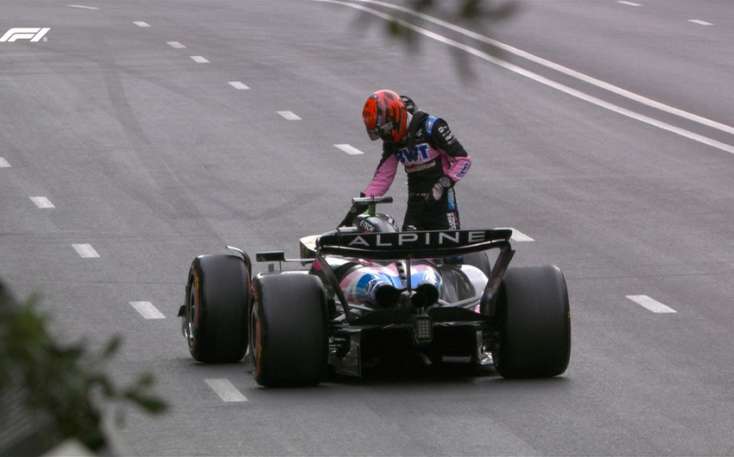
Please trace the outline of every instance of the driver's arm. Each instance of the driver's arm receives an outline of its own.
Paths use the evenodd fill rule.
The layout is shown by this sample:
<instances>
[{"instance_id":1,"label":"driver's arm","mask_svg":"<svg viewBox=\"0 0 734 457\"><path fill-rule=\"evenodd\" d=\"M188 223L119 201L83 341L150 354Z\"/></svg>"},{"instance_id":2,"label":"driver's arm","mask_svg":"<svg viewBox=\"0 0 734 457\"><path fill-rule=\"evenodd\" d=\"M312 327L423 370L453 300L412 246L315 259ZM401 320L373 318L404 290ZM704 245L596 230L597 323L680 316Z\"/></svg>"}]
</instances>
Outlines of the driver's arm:
<instances>
[{"instance_id":1,"label":"driver's arm","mask_svg":"<svg viewBox=\"0 0 734 457\"><path fill-rule=\"evenodd\" d=\"M446 121L439 118L434 124L431 133L431 142L440 150L446 153L449 157L449 167L444 171L454 184L465 176L471 166L471 158L458 140L451 131Z\"/></svg>"},{"instance_id":2,"label":"driver's arm","mask_svg":"<svg viewBox=\"0 0 734 457\"><path fill-rule=\"evenodd\" d=\"M371 181L362 193L367 197L382 196L388 191L394 179L397 170L398 162L396 154L394 152L394 148L391 144L383 143L383 154L380 162Z\"/></svg>"}]
</instances>

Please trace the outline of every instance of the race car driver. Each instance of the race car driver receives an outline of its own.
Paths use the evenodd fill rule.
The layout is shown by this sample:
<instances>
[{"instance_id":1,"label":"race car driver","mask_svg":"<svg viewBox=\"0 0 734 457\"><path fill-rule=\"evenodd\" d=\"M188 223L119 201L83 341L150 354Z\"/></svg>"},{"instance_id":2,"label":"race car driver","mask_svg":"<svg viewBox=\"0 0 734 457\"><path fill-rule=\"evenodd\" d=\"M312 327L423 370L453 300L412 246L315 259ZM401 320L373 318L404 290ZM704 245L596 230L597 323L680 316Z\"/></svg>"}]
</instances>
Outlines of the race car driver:
<instances>
[{"instance_id":1,"label":"race car driver","mask_svg":"<svg viewBox=\"0 0 734 457\"><path fill-rule=\"evenodd\" d=\"M391 90L379 90L368 96L363 109L363 120L368 134L371 140L383 139L383 154L372 179L360 196L381 196L385 194L393 182L399 162L403 164L408 176L408 203L402 230L418 230L459 229L460 222L454 187L466 174L471 165L471 158L453 134L445 120L416 109L412 100ZM350 225L356 215L366 209L362 206L354 204L340 226Z\"/></svg>"}]
</instances>

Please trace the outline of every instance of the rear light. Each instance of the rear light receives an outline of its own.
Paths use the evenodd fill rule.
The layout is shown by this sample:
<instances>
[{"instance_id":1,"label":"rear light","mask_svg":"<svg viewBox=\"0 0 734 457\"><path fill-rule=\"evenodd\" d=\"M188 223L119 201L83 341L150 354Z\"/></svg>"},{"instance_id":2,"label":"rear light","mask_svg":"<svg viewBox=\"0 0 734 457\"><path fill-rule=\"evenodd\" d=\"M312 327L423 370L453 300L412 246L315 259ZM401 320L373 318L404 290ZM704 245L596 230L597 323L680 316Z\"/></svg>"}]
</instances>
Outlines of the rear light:
<instances>
[{"instance_id":1,"label":"rear light","mask_svg":"<svg viewBox=\"0 0 734 457\"><path fill-rule=\"evenodd\" d=\"M414 336L416 343L420 344L429 343L433 340L433 330L431 318L427 315L416 315L414 323Z\"/></svg>"}]
</instances>

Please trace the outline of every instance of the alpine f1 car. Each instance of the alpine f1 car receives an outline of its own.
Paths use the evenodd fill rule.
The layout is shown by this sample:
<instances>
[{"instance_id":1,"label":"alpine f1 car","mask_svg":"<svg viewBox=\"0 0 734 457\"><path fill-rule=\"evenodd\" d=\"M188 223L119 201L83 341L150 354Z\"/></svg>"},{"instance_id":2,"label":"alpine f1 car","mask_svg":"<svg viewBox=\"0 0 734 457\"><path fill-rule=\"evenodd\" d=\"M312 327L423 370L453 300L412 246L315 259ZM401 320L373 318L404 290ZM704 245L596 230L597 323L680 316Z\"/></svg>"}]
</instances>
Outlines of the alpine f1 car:
<instances>
[{"instance_id":1,"label":"alpine f1 car","mask_svg":"<svg viewBox=\"0 0 734 457\"><path fill-rule=\"evenodd\" d=\"M282 251L256 253L255 261L271 263L268 272L254 275L250 256L241 249L228 246L228 254L199 256L193 260L187 281L185 303L179 310L183 333L193 358L204 363L230 363L240 361L249 350L257 383L266 386L318 384L330 372L360 376L387 359L417 355L428 363L461 362L479 367L491 360L499 375L508 378L554 377L563 373L569 364L571 332L569 302L565 278L556 266L507 268L514 254L510 243L511 229L398 231L391 217L376 212L376 204L393 201L390 197L353 199L369 207L351 226L300 239L300 259L287 259ZM283 262L291 262L300 268L283 271ZM494 262L490 262L488 250L498 250Z\"/></svg>"}]
</instances>

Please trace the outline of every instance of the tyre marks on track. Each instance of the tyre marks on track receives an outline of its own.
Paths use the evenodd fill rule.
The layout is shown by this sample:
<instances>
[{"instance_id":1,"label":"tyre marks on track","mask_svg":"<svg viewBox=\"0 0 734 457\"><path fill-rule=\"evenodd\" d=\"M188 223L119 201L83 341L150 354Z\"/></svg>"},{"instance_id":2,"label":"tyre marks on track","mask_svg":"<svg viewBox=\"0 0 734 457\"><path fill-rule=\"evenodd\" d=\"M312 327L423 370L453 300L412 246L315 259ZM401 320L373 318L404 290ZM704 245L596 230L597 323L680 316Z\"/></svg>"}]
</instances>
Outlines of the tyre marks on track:
<instances>
[{"instance_id":1,"label":"tyre marks on track","mask_svg":"<svg viewBox=\"0 0 734 457\"><path fill-rule=\"evenodd\" d=\"M223 402L248 402L247 397L226 378L209 378L204 381ZM149 301L128 301L129 305L146 320L161 320L167 317ZM675 310L645 295L629 295L625 297L654 313L676 313ZM78 255L84 259L100 258L100 255L92 245L87 243L80 243L71 245ZM33 196L29 197L39 209L51 209L56 207L46 196ZM334 144L333 146L348 155L353 156L364 155L364 152L349 144ZM535 242L533 238L515 228L509 227L512 231L512 241L519 242ZM291 111L276 111L280 116L287 120L303 120L300 116ZM227 81L228 85L237 90L248 90L251 88L241 81ZM166 44L173 49L187 49L185 45L178 41L167 41ZM211 62L202 56L188 56L192 61L202 64ZM140 28L151 28L150 24L143 21L133 21L133 24ZM10 163L4 158L0 156L0 168L11 168ZM691 19L690 22L700 25L713 25L705 21ZM66 5L73 8L99 9L95 7L86 7L82 5ZM639 6L639 4L632 5L633 2L618 2L635 6Z\"/></svg>"}]
</instances>

